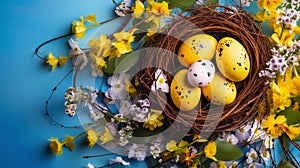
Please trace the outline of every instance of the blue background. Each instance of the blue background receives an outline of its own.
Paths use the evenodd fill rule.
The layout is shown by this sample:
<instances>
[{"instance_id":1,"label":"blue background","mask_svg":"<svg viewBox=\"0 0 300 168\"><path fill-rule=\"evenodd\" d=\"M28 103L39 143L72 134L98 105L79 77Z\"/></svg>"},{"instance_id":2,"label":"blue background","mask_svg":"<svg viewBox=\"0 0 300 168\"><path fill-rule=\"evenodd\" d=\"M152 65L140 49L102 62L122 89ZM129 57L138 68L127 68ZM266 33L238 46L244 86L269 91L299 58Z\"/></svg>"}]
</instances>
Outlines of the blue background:
<instances>
[{"instance_id":1,"label":"blue background","mask_svg":"<svg viewBox=\"0 0 300 168\"><path fill-rule=\"evenodd\" d=\"M108 164L109 159L116 156L107 156L99 158L89 159L83 159L82 156L88 155L109 153L97 145L90 149L86 145L83 137L76 142L77 145L75 150L71 152L65 148L62 156L57 157L48 150L48 140L51 136L63 139L66 134L75 135L83 130L61 128L50 123L45 115L45 102L50 94L52 89L59 81L72 67L70 63L65 66L55 69L52 73L50 66L46 65L34 56L34 50L41 43L54 37L69 33L72 21L77 20L81 15L84 16L88 14L97 14L97 21L103 21L114 17L113 13L114 7L113 3L109 0L10 0L0 2L1 14L0 59L1 57L0 74L0 111L1 115L0 126L1 131L0 146L0 167L27 167L32 168L36 167L43 168L63 167L67 168L84 167L90 162L97 166L102 166ZM71 119L64 114L63 105L64 101L63 94L66 89L71 85L72 74L62 84L58 89L56 94L50 103L50 109L56 118L68 125L74 125L79 124L77 117ZM45 53L52 52L56 56L65 55L69 49L65 38L50 44L42 48ZM145 164L142 162L135 162L131 167L139 167Z\"/></svg>"},{"instance_id":2,"label":"blue background","mask_svg":"<svg viewBox=\"0 0 300 168\"><path fill-rule=\"evenodd\" d=\"M10 1L0 1L1 16L0 55L1 60L0 69L0 126L1 132L0 145L0 167L5 167L12 168L19 167L44 168L63 167L67 168L84 167L90 162L97 166L102 166L108 164L108 160L113 156L104 156L100 158L88 159L83 159L82 156L87 155L104 154L109 152L96 145L91 149L88 148L83 137L76 142L77 145L75 150L71 152L65 148L62 156L57 157L49 151L47 139L53 136L63 139L66 134L75 135L83 130L61 128L52 124L45 115L45 102L54 86L58 83L63 76L73 68L70 62L65 66L56 68L52 73L50 66L44 65L42 61L34 56L34 50L38 45L47 40L70 32L71 22L82 16L89 14L97 14L98 21L103 21L114 17L113 11L114 7L113 3L109 0L10 0ZM54 96L50 103L50 109L54 117L67 125L77 125L79 122L77 116L71 119L64 114L63 106L64 100L63 96L64 92L72 83L72 75L70 75L60 86ZM56 56L65 55L69 49L65 38L54 42L42 48L45 53L52 52ZM144 162L131 162L132 167L145 167Z\"/></svg>"}]
</instances>

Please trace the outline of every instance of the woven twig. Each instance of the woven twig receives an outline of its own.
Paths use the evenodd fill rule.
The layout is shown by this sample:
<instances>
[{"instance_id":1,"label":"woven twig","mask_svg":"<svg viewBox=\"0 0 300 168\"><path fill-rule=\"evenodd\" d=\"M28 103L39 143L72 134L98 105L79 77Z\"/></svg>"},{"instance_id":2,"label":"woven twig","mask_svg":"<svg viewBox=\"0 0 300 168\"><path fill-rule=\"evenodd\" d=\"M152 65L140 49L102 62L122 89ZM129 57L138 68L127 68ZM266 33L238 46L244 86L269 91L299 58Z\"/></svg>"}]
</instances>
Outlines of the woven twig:
<instances>
[{"instance_id":1,"label":"woven twig","mask_svg":"<svg viewBox=\"0 0 300 168\"><path fill-rule=\"evenodd\" d=\"M218 132L228 130L232 130L237 128L251 120L256 116L258 105L267 88L265 84L266 79L260 78L258 74L265 66L265 64L271 55L271 45L267 36L265 36L261 29L254 21L251 15L246 11L239 7L234 8L216 5L208 7L204 6L199 8L191 9L192 16L184 16L180 13L181 19L173 19L171 24L164 28L162 33L157 33L147 40L144 47L155 47L156 49L147 52L140 63L144 67L156 67L154 68L146 68L137 76L141 84L141 92L147 95L151 91L150 87L154 79L154 73L157 67L166 71L169 84L171 83L172 77L181 68L176 55L178 49L184 40L193 35L204 32L213 35L232 37L239 41L245 48L250 58L250 62L251 66L250 73L246 79L241 82L236 83L238 93L234 102L224 107L221 118L218 118L218 114L222 107L214 106L213 108L208 101L201 99L198 107L192 111L184 113L179 118L177 115L179 109L175 107L170 98L166 100L163 97L161 92L155 92L156 95L151 97L152 103L161 106L170 122L176 120L187 126L192 126L193 131L200 132L204 126L214 128L215 124L217 127L213 130L208 129L204 130ZM216 7L223 8L222 13L214 10ZM197 115L196 122L191 115L194 111ZM211 117L207 119L208 111ZM210 125L204 125L205 120Z\"/></svg>"}]
</instances>

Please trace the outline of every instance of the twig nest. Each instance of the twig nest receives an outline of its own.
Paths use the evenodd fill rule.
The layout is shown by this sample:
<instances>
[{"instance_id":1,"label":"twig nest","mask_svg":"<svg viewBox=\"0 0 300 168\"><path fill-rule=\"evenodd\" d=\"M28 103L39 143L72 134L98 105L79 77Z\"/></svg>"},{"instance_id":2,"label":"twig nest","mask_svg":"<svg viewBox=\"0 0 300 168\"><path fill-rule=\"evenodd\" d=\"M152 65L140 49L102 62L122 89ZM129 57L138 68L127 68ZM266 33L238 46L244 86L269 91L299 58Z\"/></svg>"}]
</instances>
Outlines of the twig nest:
<instances>
[{"instance_id":1,"label":"twig nest","mask_svg":"<svg viewBox=\"0 0 300 168\"><path fill-rule=\"evenodd\" d=\"M264 69L265 64L271 56L271 45L267 36L265 36L261 29L254 21L251 15L246 11L239 7L233 9L232 7L216 5L217 6L203 6L193 9L189 9L192 15L188 16L179 14L179 19L175 18L172 22L163 29L163 32L157 33L146 41L144 48L151 47L157 49L148 51L138 65L151 68L145 69L138 77L141 84L140 89L146 95L151 93L150 87L154 80L153 76L155 69L159 68L164 70L167 74L168 83L170 84L176 73L181 69L185 69L193 64L196 60L203 60L200 54L197 58L182 66L182 60L180 54L184 52L180 49L182 45L196 35L203 34L203 32L217 40L219 40L225 37L229 37L234 39L244 47L243 52L248 54L248 62L251 67L241 66L243 71L248 70L248 73L243 80L230 78L234 81L239 81L234 83L236 90L236 97L230 104L224 105L212 105L212 102L207 100L202 96L197 105L185 113L178 114L181 109L174 102L174 98L164 99L161 92L155 92L150 101L163 109L164 113L170 122L177 121L186 126L191 126L194 132L218 132L235 129L243 125L254 118L257 113L257 108L267 88L265 83L268 79L259 77L259 72ZM189 81L194 86L198 86L199 82L191 78L193 74L191 73ZM237 64L238 60L234 57L233 63ZM197 114L196 120L191 114ZM227 72L224 66L225 78ZM242 53L239 53L243 62ZM226 64L225 60L219 60L221 61ZM217 41L212 43L217 45ZM232 83L229 79L227 83ZM219 11L216 8L223 10Z\"/></svg>"}]
</instances>

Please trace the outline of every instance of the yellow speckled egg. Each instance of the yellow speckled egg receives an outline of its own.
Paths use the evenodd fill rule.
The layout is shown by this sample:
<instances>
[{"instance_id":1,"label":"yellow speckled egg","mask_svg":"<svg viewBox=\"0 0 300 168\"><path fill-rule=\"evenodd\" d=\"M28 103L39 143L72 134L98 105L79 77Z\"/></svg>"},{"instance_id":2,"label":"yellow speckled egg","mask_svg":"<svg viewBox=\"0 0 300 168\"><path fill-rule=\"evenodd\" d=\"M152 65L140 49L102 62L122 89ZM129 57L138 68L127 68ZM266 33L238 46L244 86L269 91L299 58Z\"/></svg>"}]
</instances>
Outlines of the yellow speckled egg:
<instances>
[{"instance_id":1,"label":"yellow speckled egg","mask_svg":"<svg viewBox=\"0 0 300 168\"><path fill-rule=\"evenodd\" d=\"M198 60L206 59L207 60L211 60L214 56L217 43L217 40L212 36L205 34L200 34L192 36L185 41L183 43L180 47L178 53L179 62L183 65L186 66L190 66L190 65Z\"/></svg>"},{"instance_id":2,"label":"yellow speckled egg","mask_svg":"<svg viewBox=\"0 0 300 168\"><path fill-rule=\"evenodd\" d=\"M213 103L219 105L227 105L231 103L235 100L237 93L236 87L234 83L227 80L218 73L217 73L212 81L207 86L202 88L202 92L206 99L207 99Z\"/></svg>"},{"instance_id":3,"label":"yellow speckled egg","mask_svg":"<svg viewBox=\"0 0 300 168\"><path fill-rule=\"evenodd\" d=\"M236 40L230 37L224 37L218 42L216 52L216 62L219 69L222 74L228 79L235 82L239 82L245 79L248 75L250 71L250 62L248 54L244 47Z\"/></svg>"},{"instance_id":4,"label":"yellow speckled egg","mask_svg":"<svg viewBox=\"0 0 300 168\"><path fill-rule=\"evenodd\" d=\"M187 81L187 75L188 71L187 69L183 69L176 73L171 83L170 90L170 94L173 102L180 110L187 111L191 110L196 107L200 100L201 94L201 89L197 87L192 87Z\"/></svg>"}]
</instances>

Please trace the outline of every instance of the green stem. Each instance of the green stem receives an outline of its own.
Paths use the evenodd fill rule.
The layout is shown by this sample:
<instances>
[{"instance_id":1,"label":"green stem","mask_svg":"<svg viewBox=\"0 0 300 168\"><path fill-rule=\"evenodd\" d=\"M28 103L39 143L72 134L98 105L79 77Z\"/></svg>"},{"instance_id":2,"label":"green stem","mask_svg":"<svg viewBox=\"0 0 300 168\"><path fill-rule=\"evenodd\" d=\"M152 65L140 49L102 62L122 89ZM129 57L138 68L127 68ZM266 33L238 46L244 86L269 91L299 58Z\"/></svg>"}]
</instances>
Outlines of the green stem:
<instances>
[{"instance_id":1,"label":"green stem","mask_svg":"<svg viewBox=\"0 0 300 168\"><path fill-rule=\"evenodd\" d=\"M84 131L80 133L75 136L74 139L75 139L84 134L86 134L86 131Z\"/></svg>"},{"instance_id":2,"label":"green stem","mask_svg":"<svg viewBox=\"0 0 300 168\"><path fill-rule=\"evenodd\" d=\"M288 97L290 99L296 98L300 98L300 95L297 95Z\"/></svg>"},{"instance_id":3,"label":"green stem","mask_svg":"<svg viewBox=\"0 0 300 168\"><path fill-rule=\"evenodd\" d=\"M282 27L282 28L279 38L279 40L280 42L283 36L283 33L285 28L285 24L283 22Z\"/></svg>"}]
</instances>

